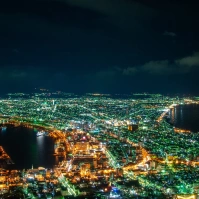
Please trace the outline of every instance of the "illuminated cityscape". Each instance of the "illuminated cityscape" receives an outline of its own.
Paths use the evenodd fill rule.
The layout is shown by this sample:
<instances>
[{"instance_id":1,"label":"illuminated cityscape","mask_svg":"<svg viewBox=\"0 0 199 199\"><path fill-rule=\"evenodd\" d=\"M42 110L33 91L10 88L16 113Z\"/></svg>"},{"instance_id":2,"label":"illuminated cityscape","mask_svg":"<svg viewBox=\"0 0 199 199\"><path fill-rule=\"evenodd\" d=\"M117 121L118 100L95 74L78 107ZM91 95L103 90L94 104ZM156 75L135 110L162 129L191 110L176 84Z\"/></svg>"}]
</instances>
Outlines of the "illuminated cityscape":
<instances>
[{"instance_id":1,"label":"illuminated cityscape","mask_svg":"<svg viewBox=\"0 0 199 199\"><path fill-rule=\"evenodd\" d=\"M199 30L198 21L199 17L198 2L193 0L11 0L0 0L0 199L117 199L199 199L199 88L198 84L199 70Z\"/></svg>"},{"instance_id":2,"label":"illuminated cityscape","mask_svg":"<svg viewBox=\"0 0 199 199\"><path fill-rule=\"evenodd\" d=\"M6 130L10 125L15 127L22 126L25 128L36 128L37 132L34 136L39 138L45 136L52 137L54 144L54 155L60 158L56 165L51 168L28 168L21 170L8 169L10 165L14 166L15 163L2 147L0 148L1 158L1 193L4 199L10 195L20 198L20 194L27 198L141 198L197 198L199 191L198 171L199 167L199 133L193 133L189 130L176 128L168 122L168 120L177 106L189 104L198 104L197 98L169 97L158 94L111 95L95 94L90 93L82 96L75 95L71 93L56 92L49 97L49 92L43 91L39 93L34 93L30 95L21 93L8 94L7 98L0 100L0 119L2 132Z\"/></svg>"}]
</instances>

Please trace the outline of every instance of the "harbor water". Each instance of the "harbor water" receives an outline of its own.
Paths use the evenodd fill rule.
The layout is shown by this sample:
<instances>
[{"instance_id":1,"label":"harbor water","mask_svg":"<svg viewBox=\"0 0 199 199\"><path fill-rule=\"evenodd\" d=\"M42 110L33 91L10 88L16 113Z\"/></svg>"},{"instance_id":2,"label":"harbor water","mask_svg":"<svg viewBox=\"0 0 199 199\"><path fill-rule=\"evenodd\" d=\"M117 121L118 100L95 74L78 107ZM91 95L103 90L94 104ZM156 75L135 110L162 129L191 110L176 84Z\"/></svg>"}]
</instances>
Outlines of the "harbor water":
<instances>
[{"instance_id":1,"label":"harbor water","mask_svg":"<svg viewBox=\"0 0 199 199\"><path fill-rule=\"evenodd\" d=\"M15 127L10 125L6 127L8 128L2 128L0 132L0 144L4 149L13 161L15 163L12 168L19 169L26 169L34 167L42 166L48 168L52 168L56 163L56 157L52 154L54 154L54 142L52 138L45 136L41 136L37 137L36 134L37 134L37 130L32 128L28 128L21 126Z\"/></svg>"},{"instance_id":2,"label":"harbor water","mask_svg":"<svg viewBox=\"0 0 199 199\"><path fill-rule=\"evenodd\" d=\"M173 127L189 130L193 132L199 132L199 104L188 104L186 105L181 105L174 107L176 108L171 109L169 113L169 117L168 121L173 125L175 126Z\"/></svg>"}]
</instances>

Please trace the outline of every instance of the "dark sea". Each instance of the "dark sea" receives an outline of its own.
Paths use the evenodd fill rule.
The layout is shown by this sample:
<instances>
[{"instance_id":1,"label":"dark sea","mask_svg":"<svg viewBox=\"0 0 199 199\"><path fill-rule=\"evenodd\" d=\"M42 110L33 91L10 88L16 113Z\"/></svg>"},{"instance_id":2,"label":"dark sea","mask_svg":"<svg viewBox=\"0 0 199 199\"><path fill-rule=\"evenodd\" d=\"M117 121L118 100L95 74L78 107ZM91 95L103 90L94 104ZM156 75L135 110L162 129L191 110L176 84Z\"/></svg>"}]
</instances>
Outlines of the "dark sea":
<instances>
[{"instance_id":1,"label":"dark sea","mask_svg":"<svg viewBox=\"0 0 199 199\"><path fill-rule=\"evenodd\" d=\"M37 130L32 128L27 128L22 126L16 127L9 125L5 131L5 129L1 129L0 134L0 144L8 154L15 164L11 166L10 164L9 167L13 167L15 169L28 169L33 167L36 168L40 166L47 168L52 168L54 164L55 165L57 160L56 159L57 157L53 155L54 153L54 142L52 138L45 136L36 137Z\"/></svg>"},{"instance_id":2,"label":"dark sea","mask_svg":"<svg viewBox=\"0 0 199 199\"><path fill-rule=\"evenodd\" d=\"M178 128L180 128L192 131L193 132L199 132L199 105L197 104L191 104L187 105L181 105L177 106L173 109L170 110L169 117L170 117L168 121L173 125Z\"/></svg>"}]
</instances>

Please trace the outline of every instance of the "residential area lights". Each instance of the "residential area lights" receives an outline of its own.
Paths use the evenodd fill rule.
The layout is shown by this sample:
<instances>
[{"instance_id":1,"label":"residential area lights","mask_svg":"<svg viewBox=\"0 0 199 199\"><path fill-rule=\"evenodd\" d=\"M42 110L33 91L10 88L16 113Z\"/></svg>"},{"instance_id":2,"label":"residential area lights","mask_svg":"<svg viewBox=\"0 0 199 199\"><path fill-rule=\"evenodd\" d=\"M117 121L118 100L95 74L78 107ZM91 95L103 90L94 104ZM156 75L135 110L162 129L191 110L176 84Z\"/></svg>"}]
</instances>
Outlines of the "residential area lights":
<instances>
[{"instance_id":1,"label":"residential area lights","mask_svg":"<svg viewBox=\"0 0 199 199\"><path fill-rule=\"evenodd\" d=\"M37 93L30 96L13 94L6 98L0 100L0 118L2 129L11 124L16 126L21 125L43 129L55 140L56 144L62 147L64 152L56 149L56 153L65 158L53 169L53 177L57 182L57 186L62 190L61 195L66 198L74 197L79 198L149 198L197 198L199 193L199 133L193 133L188 130L175 128L167 122L170 119L172 111L182 104L199 103L192 98L167 97L157 94L122 96L101 95L91 94L82 96L62 94L58 97L48 97L52 95L39 94ZM10 178L7 173L5 179Z\"/></svg>"}]
</instances>

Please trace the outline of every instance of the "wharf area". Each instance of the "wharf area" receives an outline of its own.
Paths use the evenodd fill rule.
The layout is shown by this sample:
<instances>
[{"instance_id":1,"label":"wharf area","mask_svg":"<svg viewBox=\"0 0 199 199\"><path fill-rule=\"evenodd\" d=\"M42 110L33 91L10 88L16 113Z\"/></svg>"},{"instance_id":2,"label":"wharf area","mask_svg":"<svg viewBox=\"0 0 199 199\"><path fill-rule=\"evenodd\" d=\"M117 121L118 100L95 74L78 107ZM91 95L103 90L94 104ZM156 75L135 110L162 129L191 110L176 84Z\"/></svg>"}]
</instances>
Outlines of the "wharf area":
<instances>
[{"instance_id":1,"label":"wharf area","mask_svg":"<svg viewBox=\"0 0 199 199\"><path fill-rule=\"evenodd\" d=\"M0 148L0 164L2 167L2 164L14 164L14 163L9 156L5 151L1 145Z\"/></svg>"}]
</instances>

